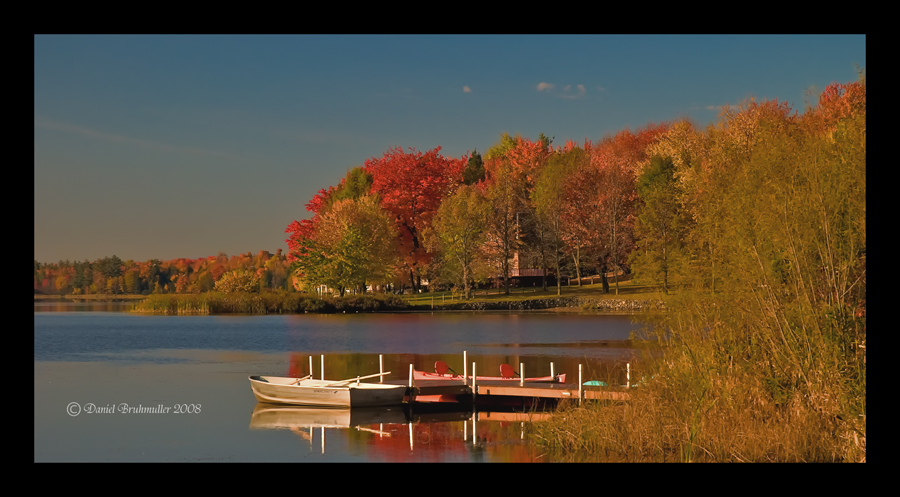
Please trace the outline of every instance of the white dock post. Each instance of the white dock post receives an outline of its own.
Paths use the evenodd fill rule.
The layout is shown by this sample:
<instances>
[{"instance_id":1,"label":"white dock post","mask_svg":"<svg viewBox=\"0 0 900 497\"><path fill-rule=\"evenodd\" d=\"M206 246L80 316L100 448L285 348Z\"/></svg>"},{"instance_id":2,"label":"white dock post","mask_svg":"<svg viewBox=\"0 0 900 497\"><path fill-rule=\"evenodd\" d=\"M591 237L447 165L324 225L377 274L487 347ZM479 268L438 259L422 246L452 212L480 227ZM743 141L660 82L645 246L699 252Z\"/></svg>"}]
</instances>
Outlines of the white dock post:
<instances>
[{"instance_id":1,"label":"white dock post","mask_svg":"<svg viewBox=\"0 0 900 497\"><path fill-rule=\"evenodd\" d=\"M463 382L465 384L467 384L467 351L464 351L463 356L464 354L463 367L464 367Z\"/></svg>"},{"instance_id":2,"label":"white dock post","mask_svg":"<svg viewBox=\"0 0 900 497\"><path fill-rule=\"evenodd\" d=\"M626 386L628 388L630 388L630 363L627 363L627 370L626 377L627 381Z\"/></svg>"},{"instance_id":3,"label":"white dock post","mask_svg":"<svg viewBox=\"0 0 900 497\"><path fill-rule=\"evenodd\" d=\"M579 405L581 405L583 396L583 385L582 370L582 366L583 365L579 364L579 374L578 389Z\"/></svg>"},{"instance_id":4,"label":"white dock post","mask_svg":"<svg viewBox=\"0 0 900 497\"><path fill-rule=\"evenodd\" d=\"M473 397L473 404L477 394L476 375L476 363L473 361L472 365L473 375L472 387Z\"/></svg>"},{"instance_id":5,"label":"white dock post","mask_svg":"<svg viewBox=\"0 0 900 497\"><path fill-rule=\"evenodd\" d=\"M524 367L523 363L520 362L520 386L524 386Z\"/></svg>"},{"instance_id":6,"label":"white dock post","mask_svg":"<svg viewBox=\"0 0 900 497\"><path fill-rule=\"evenodd\" d=\"M409 369L409 388L412 388L414 384L414 369L413 364L410 364Z\"/></svg>"},{"instance_id":7,"label":"white dock post","mask_svg":"<svg viewBox=\"0 0 900 497\"><path fill-rule=\"evenodd\" d=\"M384 371L383 370L383 356L381 353L379 356L379 367L380 365L379 373L383 375ZM383 380L384 376L380 376L379 378L379 382L383 384Z\"/></svg>"},{"instance_id":8,"label":"white dock post","mask_svg":"<svg viewBox=\"0 0 900 497\"><path fill-rule=\"evenodd\" d=\"M313 379L313 357L311 356L309 356L309 370L310 378Z\"/></svg>"},{"instance_id":9,"label":"white dock post","mask_svg":"<svg viewBox=\"0 0 900 497\"><path fill-rule=\"evenodd\" d=\"M551 377L555 377L554 370L554 364L552 361L550 364L550 373Z\"/></svg>"},{"instance_id":10,"label":"white dock post","mask_svg":"<svg viewBox=\"0 0 900 497\"><path fill-rule=\"evenodd\" d=\"M322 354L320 360L320 368L321 374L320 379L322 380L326 379L324 377L324 354Z\"/></svg>"}]
</instances>

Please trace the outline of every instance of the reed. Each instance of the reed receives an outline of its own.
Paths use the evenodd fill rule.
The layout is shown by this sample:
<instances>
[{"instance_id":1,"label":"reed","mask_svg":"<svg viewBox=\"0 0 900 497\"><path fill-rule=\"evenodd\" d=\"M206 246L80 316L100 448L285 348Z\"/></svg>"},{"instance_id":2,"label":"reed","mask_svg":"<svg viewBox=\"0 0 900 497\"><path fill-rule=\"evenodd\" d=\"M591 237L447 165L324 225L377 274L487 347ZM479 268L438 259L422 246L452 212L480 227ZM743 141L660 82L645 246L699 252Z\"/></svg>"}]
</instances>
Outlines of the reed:
<instances>
[{"instance_id":1,"label":"reed","mask_svg":"<svg viewBox=\"0 0 900 497\"><path fill-rule=\"evenodd\" d=\"M200 294L156 294L150 295L135 307L134 312L151 314L174 315L245 314L368 312L404 309L409 306L397 296L353 296L323 299L296 292L276 291L274 292L252 293L239 292L231 293L211 292Z\"/></svg>"},{"instance_id":2,"label":"reed","mask_svg":"<svg viewBox=\"0 0 900 497\"><path fill-rule=\"evenodd\" d=\"M765 327L737 307L722 305L734 295L703 303L693 298L673 303L674 311L656 318L667 334L656 336L659 346L652 357L633 370L633 378L649 378L632 390L629 403L587 402L581 407L569 402L561 405L551 420L532 424L534 442L549 448L564 460L715 462L865 462L866 454L865 349L853 348L834 337L852 334L848 331L865 323L846 315L836 320L834 312L823 311L807 319L821 321L821 332L808 331L801 340L782 339L779 330Z\"/></svg>"}]
</instances>

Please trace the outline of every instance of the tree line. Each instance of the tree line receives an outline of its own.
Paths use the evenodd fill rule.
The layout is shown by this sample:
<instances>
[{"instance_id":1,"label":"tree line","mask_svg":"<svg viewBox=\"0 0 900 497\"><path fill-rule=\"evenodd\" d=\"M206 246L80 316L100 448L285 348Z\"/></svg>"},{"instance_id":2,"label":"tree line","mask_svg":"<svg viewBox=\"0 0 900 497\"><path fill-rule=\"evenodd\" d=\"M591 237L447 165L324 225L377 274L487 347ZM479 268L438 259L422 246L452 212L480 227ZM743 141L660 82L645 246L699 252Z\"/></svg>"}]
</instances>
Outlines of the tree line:
<instances>
[{"instance_id":1,"label":"tree line","mask_svg":"<svg viewBox=\"0 0 900 497\"><path fill-rule=\"evenodd\" d=\"M824 220L803 212L817 194L820 207L827 209L844 192L842 214L858 216L835 228L843 235L864 233L864 195L845 191L848 184L864 187L865 82L830 85L801 116L784 102L750 100L735 108L726 108L715 123L703 130L688 120L648 124L634 130L624 129L599 140L555 146L543 133L536 140L505 134L482 156L476 151L459 158L442 157L439 147L426 152L393 148L349 171L339 184L319 191L306 206L312 217L291 223L286 230L292 271L306 289L325 285L337 291L408 286L418 289L426 279L433 285L455 286L468 296L476 283L499 277L508 291L517 269L538 269L545 290L549 276L559 285L561 275L601 274L605 292L618 283L605 278L629 270L667 292L675 285L698 285L715 293L734 273L729 253L773 230L772 221L750 221L776 207L759 199L780 195L781 217L799 226L820 226ZM759 271L790 269L784 247L804 251L810 236L774 242L759 254ZM827 173L847 176L826 191L810 189ZM825 145L841 149L830 163L820 156ZM859 138L857 127L862 126L862 144L846 141Z\"/></svg>"},{"instance_id":2,"label":"tree line","mask_svg":"<svg viewBox=\"0 0 900 497\"><path fill-rule=\"evenodd\" d=\"M51 263L34 262L34 289L36 293L55 294L176 294L201 293L216 290L226 292L242 291L251 292L282 289L295 292L290 273L290 264L280 248L273 254L262 250L255 255L250 252L229 257L221 252L216 256L195 259L181 258L165 261L154 259L142 262L121 259L115 255L91 261L62 261Z\"/></svg>"}]
</instances>

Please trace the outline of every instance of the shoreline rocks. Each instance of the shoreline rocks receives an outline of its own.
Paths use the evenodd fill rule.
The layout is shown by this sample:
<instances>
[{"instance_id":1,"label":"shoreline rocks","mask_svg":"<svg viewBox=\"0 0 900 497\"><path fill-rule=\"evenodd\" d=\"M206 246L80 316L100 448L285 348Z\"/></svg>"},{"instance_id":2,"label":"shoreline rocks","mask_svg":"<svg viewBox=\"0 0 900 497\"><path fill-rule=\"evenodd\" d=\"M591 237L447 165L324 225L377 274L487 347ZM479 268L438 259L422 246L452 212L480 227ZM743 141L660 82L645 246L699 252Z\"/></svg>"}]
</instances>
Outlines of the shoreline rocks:
<instances>
[{"instance_id":1,"label":"shoreline rocks","mask_svg":"<svg viewBox=\"0 0 900 497\"><path fill-rule=\"evenodd\" d=\"M631 312L661 311L666 309L663 301L651 299L589 299L578 297L562 297L511 301L481 302L463 302L443 303L434 307L435 310L469 310L474 311L497 310L512 310L516 311L558 308L579 308L585 310L620 311Z\"/></svg>"}]
</instances>

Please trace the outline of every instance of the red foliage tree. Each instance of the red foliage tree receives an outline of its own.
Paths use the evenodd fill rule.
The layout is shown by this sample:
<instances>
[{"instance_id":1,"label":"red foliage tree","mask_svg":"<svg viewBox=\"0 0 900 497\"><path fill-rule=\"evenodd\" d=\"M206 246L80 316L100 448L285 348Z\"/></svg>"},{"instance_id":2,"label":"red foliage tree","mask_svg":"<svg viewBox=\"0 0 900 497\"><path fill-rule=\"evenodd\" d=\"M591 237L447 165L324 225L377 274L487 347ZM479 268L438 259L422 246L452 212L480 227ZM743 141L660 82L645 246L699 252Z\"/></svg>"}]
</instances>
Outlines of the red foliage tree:
<instances>
[{"instance_id":1,"label":"red foliage tree","mask_svg":"<svg viewBox=\"0 0 900 497\"><path fill-rule=\"evenodd\" d=\"M408 154L398 147L390 149L380 158L372 158L364 164L365 171L373 176L372 192L378 194L382 207L394 216L398 231L400 252L414 289L418 289L421 277L420 269L431 260L432 256L423 246L421 238L423 230L429 227L442 199L452 194L462 182L462 174L467 162L468 156L457 159L447 158L440 155L440 147L423 153L410 148Z\"/></svg>"},{"instance_id":2,"label":"red foliage tree","mask_svg":"<svg viewBox=\"0 0 900 497\"><path fill-rule=\"evenodd\" d=\"M605 290L607 286L605 274L608 268L615 271L617 292L618 294L618 272L634 246L633 233L637 195L635 188L635 180L642 167L647 161L647 148L659 138L668 128L667 124L648 124L633 133L627 129L604 139L592 150L591 166L595 168L594 187L598 198L591 202L599 208L599 214L602 220L599 226L602 246L599 262Z\"/></svg>"},{"instance_id":3,"label":"red foliage tree","mask_svg":"<svg viewBox=\"0 0 900 497\"><path fill-rule=\"evenodd\" d=\"M308 241L314 239L316 228L318 224L320 215L326 206L330 204L329 199L334 193L338 189L332 186L328 190L322 189L311 199L309 203L305 204L306 210L313 213L312 219L305 219L298 221L294 221L286 228L285 233L290 233L289 238L285 241L288 246L288 261L292 261L298 256L306 253L308 246Z\"/></svg>"}]
</instances>

